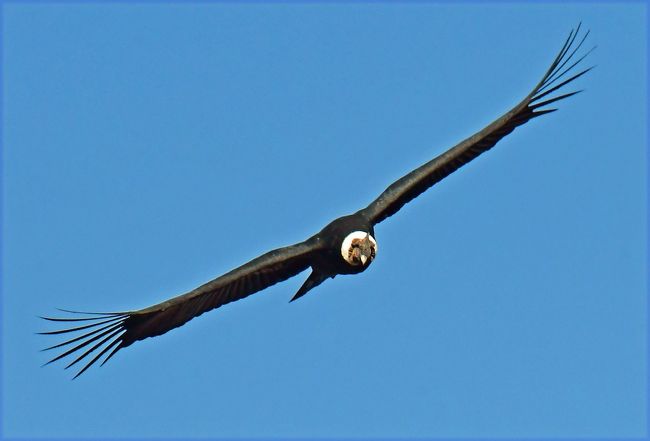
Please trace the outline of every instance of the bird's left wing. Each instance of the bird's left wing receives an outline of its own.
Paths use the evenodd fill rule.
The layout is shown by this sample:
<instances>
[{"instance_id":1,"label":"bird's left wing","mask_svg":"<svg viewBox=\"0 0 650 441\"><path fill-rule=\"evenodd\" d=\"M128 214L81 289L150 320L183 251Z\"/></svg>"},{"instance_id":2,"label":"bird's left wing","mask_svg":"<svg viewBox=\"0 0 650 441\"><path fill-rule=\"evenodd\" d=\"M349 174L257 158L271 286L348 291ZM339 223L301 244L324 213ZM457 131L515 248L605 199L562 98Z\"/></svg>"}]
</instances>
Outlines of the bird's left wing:
<instances>
[{"instance_id":1,"label":"bird's left wing","mask_svg":"<svg viewBox=\"0 0 650 441\"><path fill-rule=\"evenodd\" d=\"M572 60L590 32L586 32L578 41L580 26L572 30L559 53L544 76L534 89L518 104L508 112L477 133L430 161L399 179L388 187L377 199L359 212L374 224L381 222L398 211L407 203L450 174L491 148L500 140L519 126L534 118L556 110L557 109L540 109L545 106L573 95L578 92L572 92L552 97L548 96L588 72L591 67L572 74L573 69L588 55L591 50L573 61ZM568 72L572 76L563 79Z\"/></svg>"},{"instance_id":2,"label":"bird's left wing","mask_svg":"<svg viewBox=\"0 0 650 441\"><path fill-rule=\"evenodd\" d=\"M310 267L312 254L318 247L318 242L313 238L301 243L271 251L187 293L158 304L136 311L105 313L85 313L63 310L68 313L85 314L81 317L64 318L42 317L46 320L59 323L63 322L72 326L65 329L44 332L40 334L55 335L73 333L74 337L44 350L48 350L73 346L45 364L48 364L73 354L78 356L65 367L68 368L92 354L93 358L74 376L78 376L111 350L103 361L102 365L119 350L139 340L160 335L180 326L206 312L231 302L241 299L291 277Z\"/></svg>"}]
</instances>

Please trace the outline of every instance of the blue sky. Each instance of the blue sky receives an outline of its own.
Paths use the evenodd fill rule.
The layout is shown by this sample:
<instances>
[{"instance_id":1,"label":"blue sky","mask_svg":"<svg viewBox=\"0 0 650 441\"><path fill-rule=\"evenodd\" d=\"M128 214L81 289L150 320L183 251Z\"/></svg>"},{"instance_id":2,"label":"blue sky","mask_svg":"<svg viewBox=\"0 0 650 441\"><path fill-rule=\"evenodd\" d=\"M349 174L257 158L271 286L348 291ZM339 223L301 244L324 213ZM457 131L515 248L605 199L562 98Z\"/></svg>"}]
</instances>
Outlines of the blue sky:
<instances>
[{"instance_id":1,"label":"blue sky","mask_svg":"<svg viewBox=\"0 0 650 441\"><path fill-rule=\"evenodd\" d=\"M5 4L3 8L2 245L2 436L7 437L467 437L643 437L646 430L646 4L288 4ZM273 248L301 241L333 219L365 206L391 182L489 123L526 95L542 75L570 31L580 20L592 31L589 42L599 45L587 62L599 66L575 85L586 92L560 104L560 111L520 127L491 151L434 187L376 229L379 256L366 273L329 280L295 303L287 304L308 273L203 316L164 336L139 342L74 381L61 362L41 369L50 354L38 350L59 340L33 334L50 328L36 316L54 314L56 307L99 311L141 308L185 292Z\"/></svg>"}]
</instances>

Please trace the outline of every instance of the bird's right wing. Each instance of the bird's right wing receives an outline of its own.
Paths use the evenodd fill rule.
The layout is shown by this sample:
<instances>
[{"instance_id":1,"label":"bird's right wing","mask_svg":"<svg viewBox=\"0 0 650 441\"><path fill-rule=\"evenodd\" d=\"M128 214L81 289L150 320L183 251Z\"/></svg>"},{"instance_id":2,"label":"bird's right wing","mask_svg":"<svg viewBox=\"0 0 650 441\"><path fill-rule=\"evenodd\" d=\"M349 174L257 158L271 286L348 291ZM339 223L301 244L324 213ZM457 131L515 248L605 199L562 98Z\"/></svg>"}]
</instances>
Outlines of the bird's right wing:
<instances>
[{"instance_id":1,"label":"bird's right wing","mask_svg":"<svg viewBox=\"0 0 650 441\"><path fill-rule=\"evenodd\" d=\"M396 213L406 204L421 194L433 185L491 148L500 140L516 128L534 118L556 110L542 108L547 105L571 96L578 92L571 92L552 97L548 96L588 72L591 68L584 69L557 84L555 83L561 79L583 60L591 50L569 64L586 39L588 31L580 40L576 40L580 30L580 24L576 29L572 30L559 53L541 80L529 94L518 104L505 114L477 133L391 184L378 198L360 212L375 225Z\"/></svg>"},{"instance_id":2,"label":"bird's right wing","mask_svg":"<svg viewBox=\"0 0 650 441\"><path fill-rule=\"evenodd\" d=\"M310 239L305 242L271 251L187 293L149 307L135 311L108 313L84 313L62 310L71 313L86 315L82 317L64 318L42 317L48 321L74 323L73 327L41 333L52 335L74 333L81 334L44 350L49 350L75 344L74 346L51 360L47 364L72 354L83 352L65 368L70 367L96 351L94 357L76 374L75 378L86 370L102 356L112 349L108 356L103 360L102 365L120 349L126 347L139 340L160 335L180 326L206 312L231 302L241 299L291 277L310 267L312 253L319 248L316 239Z\"/></svg>"}]
</instances>

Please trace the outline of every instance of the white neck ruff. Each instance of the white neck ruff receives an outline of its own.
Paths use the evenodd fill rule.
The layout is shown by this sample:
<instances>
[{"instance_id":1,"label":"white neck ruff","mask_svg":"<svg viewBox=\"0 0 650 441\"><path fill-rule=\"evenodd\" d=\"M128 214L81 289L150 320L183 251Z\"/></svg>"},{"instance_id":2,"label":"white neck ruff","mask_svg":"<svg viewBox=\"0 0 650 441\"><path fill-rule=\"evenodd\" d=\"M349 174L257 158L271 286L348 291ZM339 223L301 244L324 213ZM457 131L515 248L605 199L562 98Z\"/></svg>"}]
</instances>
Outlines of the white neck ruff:
<instances>
[{"instance_id":1,"label":"white neck ruff","mask_svg":"<svg viewBox=\"0 0 650 441\"><path fill-rule=\"evenodd\" d=\"M344 259L345 260L352 265L357 265L350 260L350 248L351 250L353 240L363 240L368 235L371 242L374 248L376 254L378 250L377 243L371 234L370 236L369 233L361 231L354 231L346 236L342 243L341 250L341 254Z\"/></svg>"}]
</instances>

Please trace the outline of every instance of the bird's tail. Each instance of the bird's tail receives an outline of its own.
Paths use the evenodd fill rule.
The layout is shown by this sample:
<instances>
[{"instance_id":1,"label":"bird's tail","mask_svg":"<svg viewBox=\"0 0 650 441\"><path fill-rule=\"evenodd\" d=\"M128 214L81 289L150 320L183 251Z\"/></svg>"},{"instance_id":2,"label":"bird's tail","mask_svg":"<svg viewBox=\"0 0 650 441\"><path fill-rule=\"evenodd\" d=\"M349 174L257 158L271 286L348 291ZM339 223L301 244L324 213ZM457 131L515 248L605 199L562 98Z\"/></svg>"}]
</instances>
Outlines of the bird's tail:
<instances>
[{"instance_id":1,"label":"bird's tail","mask_svg":"<svg viewBox=\"0 0 650 441\"><path fill-rule=\"evenodd\" d=\"M293 297L290 301L291 302L305 295L308 291L317 286L331 276L329 274L323 273L317 270L312 269L312 272L295 295Z\"/></svg>"}]
</instances>

